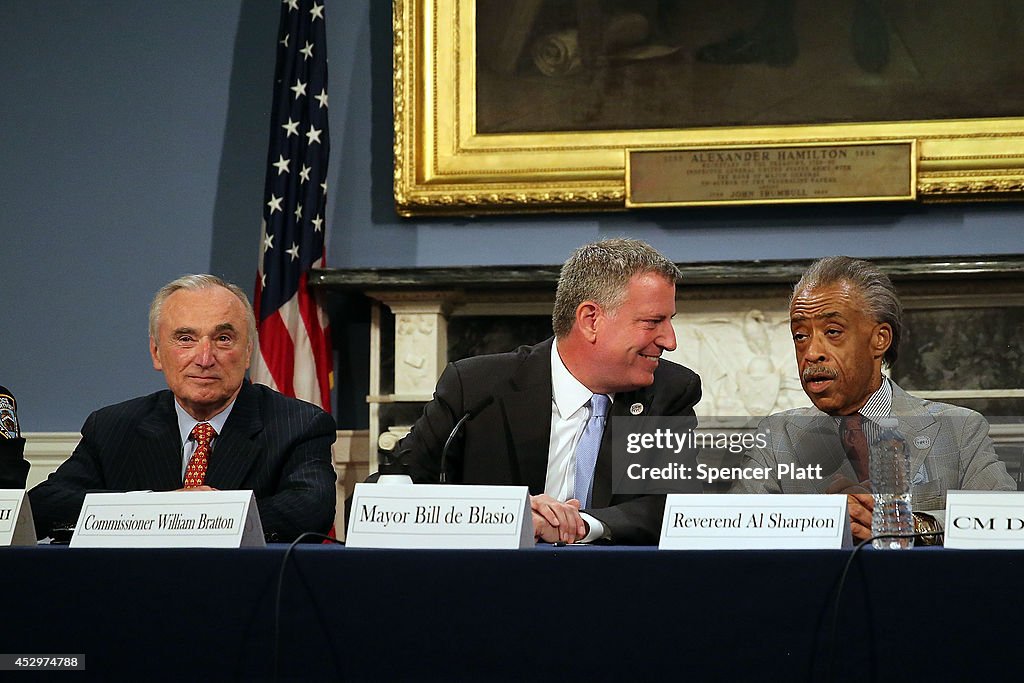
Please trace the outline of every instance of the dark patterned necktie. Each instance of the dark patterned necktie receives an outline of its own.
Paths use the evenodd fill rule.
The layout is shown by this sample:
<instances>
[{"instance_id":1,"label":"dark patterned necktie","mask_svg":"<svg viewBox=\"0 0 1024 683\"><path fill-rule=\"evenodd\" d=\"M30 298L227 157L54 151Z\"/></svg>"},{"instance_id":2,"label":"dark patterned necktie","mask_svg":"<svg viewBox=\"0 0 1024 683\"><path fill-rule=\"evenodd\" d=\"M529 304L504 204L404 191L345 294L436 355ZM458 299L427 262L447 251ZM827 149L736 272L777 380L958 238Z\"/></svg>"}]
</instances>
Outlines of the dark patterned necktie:
<instances>
[{"instance_id":1,"label":"dark patterned necktie","mask_svg":"<svg viewBox=\"0 0 1024 683\"><path fill-rule=\"evenodd\" d=\"M192 488L204 485L211 440L216 436L216 430L208 423L204 422L196 425L191 432L191 437L195 440L197 445L187 467L184 479L184 488Z\"/></svg>"},{"instance_id":2,"label":"dark patterned necktie","mask_svg":"<svg viewBox=\"0 0 1024 683\"><path fill-rule=\"evenodd\" d=\"M866 436L863 430L863 417L860 412L841 418L841 437L844 450L857 475L859 482L868 481L870 477L869 464L869 450Z\"/></svg>"}]
</instances>

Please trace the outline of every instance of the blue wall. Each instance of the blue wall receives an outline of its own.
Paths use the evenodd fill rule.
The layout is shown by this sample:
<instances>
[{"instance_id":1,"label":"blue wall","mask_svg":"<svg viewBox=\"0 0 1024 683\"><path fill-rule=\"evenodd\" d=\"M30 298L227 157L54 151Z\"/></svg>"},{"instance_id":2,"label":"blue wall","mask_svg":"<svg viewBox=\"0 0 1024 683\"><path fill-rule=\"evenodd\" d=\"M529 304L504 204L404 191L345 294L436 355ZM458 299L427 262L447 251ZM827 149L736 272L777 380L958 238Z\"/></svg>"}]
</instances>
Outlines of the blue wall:
<instances>
[{"instance_id":1,"label":"blue wall","mask_svg":"<svg viewBox=\"0 0 1024 683\"><path fill-rule=\"evenodd\" d=\"M75 431L94 408L163 387L162 376L152 369L147 350L146 311L154 290L184 272L212 271L250 288L254 279L278 11L278 0L78 0L6 0L0 4L0 246L3 256L3 316L0 325L0 382L15 390L27 431ZM623 233L647 240L678 261L804 258L839 252L867 256L1022 253L1019 206L1007 204L971 206L849 206L652 212L590 215L407 221L394 216L391 200L391 3L384 0L328 2L332 155L328 262L334 267L552 263L585 241Z\"/></svg>"}]
</instances>

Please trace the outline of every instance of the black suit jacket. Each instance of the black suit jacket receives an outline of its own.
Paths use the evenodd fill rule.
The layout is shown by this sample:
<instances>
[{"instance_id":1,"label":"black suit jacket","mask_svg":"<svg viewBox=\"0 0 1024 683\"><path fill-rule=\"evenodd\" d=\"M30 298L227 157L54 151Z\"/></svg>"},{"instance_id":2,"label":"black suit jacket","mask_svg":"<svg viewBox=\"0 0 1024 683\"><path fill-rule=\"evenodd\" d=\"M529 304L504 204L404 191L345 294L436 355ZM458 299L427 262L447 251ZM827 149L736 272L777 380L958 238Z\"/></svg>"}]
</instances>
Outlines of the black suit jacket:
<instances>
[{"instance_id":1,"label":"black suit jacket","mask_svg":"<svg viewBox=\"0 0 1024 683\"><path fill-rule=\"evenodd\" d=\"M494 400L464 425L459 439L450 447L447 465L448 480L457 483L528 486L532 496L544 493L551 423L551 339L534 346L523 346L514 352L469 358L449 364L439 379L434 397L410 432L395 449L409 464L413 480L420 483L437 483L440 472L440 456L444 444L457 419L492 396ZM591 507L585 511L605 524L616 544L653 544L658 542L665 497L612 494L611 429L606 428L596 467ZM701 397L700 379L693 371L666 360L660 361L652 386L616 395L609 417L628 415L633 403L642 403L646 416L694 416L693 407Z\"/></svg>"},{"instance_id":2,"label":"black suit jacket","mask_svg":"<svg viewBox=\"0 0 1024 683\"><path fill-rule=\"evenodd\" d=\"M221 434L214 439L205 484L223 490L253 489L267 540L288 541L306 531L327 532L333 523L336 495L331 449L337 431L333 418L316 406L280 394L264 386L244 383ZM82 428L82 439L72 455L47 479L29 492L38 537L50 535L52 528L76 523L86 492L147 490L166 491L182 488L182 446L172 392L165 390L98 410L90 415Z\"/></svg>"},{"instance_id":3,"label":"black suit jacket","mask_svg":"<svg viewBox=\"0 0 1024 683\"><path fill-rule=\"evenodd\" d=\"M24 459L25 439L20 437L11 439L0 437L0 489L24 489L30 467L30 463Z\"/></svg>"}]
</instances>

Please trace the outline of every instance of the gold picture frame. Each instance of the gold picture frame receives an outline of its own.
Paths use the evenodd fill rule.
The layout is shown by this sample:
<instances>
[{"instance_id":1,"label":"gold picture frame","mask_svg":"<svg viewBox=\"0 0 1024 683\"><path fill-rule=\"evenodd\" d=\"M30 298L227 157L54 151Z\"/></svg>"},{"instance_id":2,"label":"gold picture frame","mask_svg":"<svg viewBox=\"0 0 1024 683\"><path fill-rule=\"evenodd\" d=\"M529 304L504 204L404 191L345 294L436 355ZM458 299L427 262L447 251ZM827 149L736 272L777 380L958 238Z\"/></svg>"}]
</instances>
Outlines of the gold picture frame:
<instances>
[{"instance_id":1,"label":"gold picture frame","mask_svg":"<svg viewBox=\"0 0 1024 683\"><path fill-rule=\"evenodd\" d=\"M1024 194L1024 117L1011 117L786 125L753 125L725 127L497 132L480 133L477 128L477 0L393 0L394 192L396 211L403 216L438 214L459 215L553 211L623 210L627 207L626 158L629 151L798 145L840 145L913 141L913 169L917 201L940 202L1020 199Z\"/></svg>"}]
</instances>

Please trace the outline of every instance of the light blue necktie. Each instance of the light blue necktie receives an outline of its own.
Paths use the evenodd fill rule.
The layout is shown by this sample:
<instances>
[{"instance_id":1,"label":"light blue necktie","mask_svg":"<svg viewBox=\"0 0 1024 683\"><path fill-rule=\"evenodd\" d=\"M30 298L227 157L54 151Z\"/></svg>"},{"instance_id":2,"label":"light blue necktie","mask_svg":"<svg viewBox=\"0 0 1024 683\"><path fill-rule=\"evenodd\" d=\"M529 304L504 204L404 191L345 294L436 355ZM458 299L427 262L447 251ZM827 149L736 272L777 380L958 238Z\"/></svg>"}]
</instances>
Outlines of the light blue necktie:
<instances>
[{"instance_id":1,"label":"light blue necktie","mask_svg":"<svg viewBox=\"0 0 1024 683\"><path fill-rule=\"evenodd\" d=\"M573 497L579 500L582 508L589 507L591 500L591 494L596 466L610 401L609 397L603 394L594 394L589 402L590 410L590 416L575 450L575 484Z\"/></svg>"}]
</instances>

